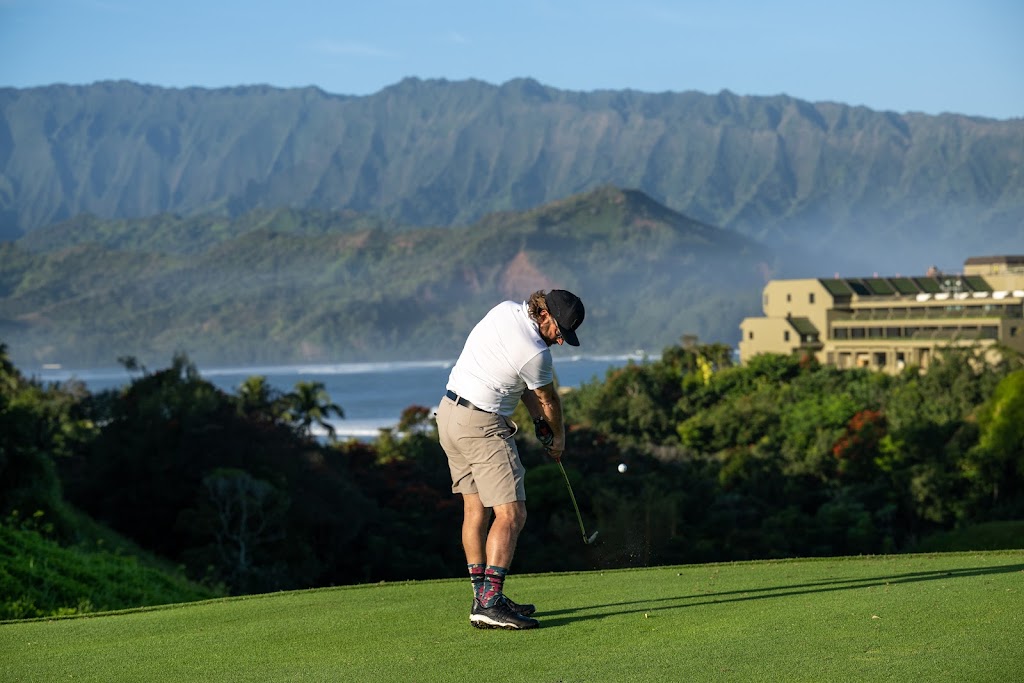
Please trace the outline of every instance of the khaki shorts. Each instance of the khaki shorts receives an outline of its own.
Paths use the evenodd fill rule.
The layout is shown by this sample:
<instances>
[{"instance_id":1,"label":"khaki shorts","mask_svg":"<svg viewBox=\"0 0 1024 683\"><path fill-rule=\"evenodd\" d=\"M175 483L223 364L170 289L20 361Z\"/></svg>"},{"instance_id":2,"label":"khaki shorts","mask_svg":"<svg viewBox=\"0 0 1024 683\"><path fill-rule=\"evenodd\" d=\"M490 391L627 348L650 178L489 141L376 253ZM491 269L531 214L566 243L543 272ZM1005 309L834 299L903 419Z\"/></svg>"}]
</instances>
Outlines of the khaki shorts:
<instances>
[{"instance_id":1,"label":"khaki shorts","mask_svg":"<svg viewBox=\"0 0 1024 683\"><path fill-rule=\"evenodd\" d=\"M481 503L487 507L525 500L524 469L513 437L517 430L515 423L503 416L458 405L445 396L437 409L437 421L440 444L446 452L452 479L452 492L462 494L479 494Z\"/></svg>"}]
</instances>

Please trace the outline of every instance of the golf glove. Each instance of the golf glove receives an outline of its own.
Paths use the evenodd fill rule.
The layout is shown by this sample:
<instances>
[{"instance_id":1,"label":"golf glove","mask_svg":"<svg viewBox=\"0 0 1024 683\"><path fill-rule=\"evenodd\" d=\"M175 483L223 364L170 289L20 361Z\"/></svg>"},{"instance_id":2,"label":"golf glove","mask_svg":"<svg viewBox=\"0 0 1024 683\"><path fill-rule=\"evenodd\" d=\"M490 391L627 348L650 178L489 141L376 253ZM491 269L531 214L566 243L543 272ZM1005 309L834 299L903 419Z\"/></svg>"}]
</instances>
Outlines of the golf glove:
<instances>
[{"instance_id":1,"label":"golf glove","mask_svg":"<svg viewBox=\"0 0 1024 683\"><path fill-rule=\"evenodd\" d=\"M554 440L554 433L544 418L534 418L535 433L536 437L545 448L550 448Z\"/></svg>"}]
</instances>

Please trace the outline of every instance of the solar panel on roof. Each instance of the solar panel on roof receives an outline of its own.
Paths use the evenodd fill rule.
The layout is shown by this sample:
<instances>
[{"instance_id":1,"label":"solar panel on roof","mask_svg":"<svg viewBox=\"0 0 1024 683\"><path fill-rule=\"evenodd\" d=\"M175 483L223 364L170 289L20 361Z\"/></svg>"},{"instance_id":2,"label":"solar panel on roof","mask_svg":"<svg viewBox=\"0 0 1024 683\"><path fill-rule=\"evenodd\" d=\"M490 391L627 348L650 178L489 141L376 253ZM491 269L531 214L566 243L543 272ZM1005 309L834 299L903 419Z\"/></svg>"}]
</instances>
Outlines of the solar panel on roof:
<instances>
[{"instance_id":1,"label":"solar panel on roof","mask_svg":"<svg viewBox=\"0 0 1024 683\"><path fill-rule=\"evenodd\" d=\"M879 278L864 279L864 283L871 293L879 295L890 295L896 293L892 287L885 279Z\"/></svg>"},{"instance_id":2,"label":"solar panel on roof","mask_svg":"<svg viewBox=\"0 0 1024 683\"><path fill-rule=\"evenodd\" d=\"M864 296L871 294L870 290L866 287L862 281L847 278L846 283L854 293Z\"/></svg>"},{"instance_id":3,"label":"solar panel on roof","mask_svg":"<svg viewBox=\"0 0 1024 683\"><path fill-rule=\"evenodd\" d=\"M899 278L890 278L889 281L896 291L897 291L901 294L908 295L917 294L920 290L911 278L901 277Z\"/></svg>"},{"instance_id":4,"label":"solar panel on roof","mask_svg":"<svg viewBox=\"0 0 1024 683\"><path fill-rule=\"evenodd\" d=\"M850 295L852 292L846 284L845 280L837 279L822 279L818 281L826 288L829 293L835 296L841 296Z\"/></svg>"},{"instance_id":5,"label":"solar panel on roof","mask_svg":"<svg viewBox=\"0 0 1024 683\"><path fill-rule=\"evenodd\" d=\"M992 291L992 289L982 277L973 275L963 277L963 280L972 291Z\"/></svg>"}]
</instances>

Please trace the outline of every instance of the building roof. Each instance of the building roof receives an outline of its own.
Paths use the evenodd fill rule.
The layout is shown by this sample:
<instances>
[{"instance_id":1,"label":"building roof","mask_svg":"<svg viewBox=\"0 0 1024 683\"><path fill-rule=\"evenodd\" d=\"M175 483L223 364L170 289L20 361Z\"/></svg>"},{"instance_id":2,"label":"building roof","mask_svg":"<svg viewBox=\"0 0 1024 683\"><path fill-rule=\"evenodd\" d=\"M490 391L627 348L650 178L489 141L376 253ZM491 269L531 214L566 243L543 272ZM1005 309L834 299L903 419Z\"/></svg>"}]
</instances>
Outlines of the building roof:
<instances>
[{"instance_id":1,"label":"building roof","mask_svg":"<svg viewBox=\"0 0 1024 683\"><path fill-rule=\"evenodd\" d=\"M790 317L789 321L792 327L802 336L808 336L808 335L816 337L819 335L819 331L807 317Z\"/></svg>"},{"instance_id":2,"label":"building roof","mask_svg":"<svg viewBox=\"0 0 1024 683\"><path fill-rule=\"evenodd\" d=\"M832 296L847 296L856 294L862 297L881 296L911 296L924 293L933 294L944 292L990 292L994 290L983 277L976 275L936 275L932 276L900 277L842 278L820 279L819 281Z\"/></svg>"},{"instance_id":3,"label":"building roof","mask_svg":"<svg viewBox=\"0 0 1024 683\"><path fill-rule=\"evenodd\" d=\"M845 280L837 278L832 279L824 279L820 280L821 283L831 295L838 296L851 295L853 292L847 284Z\"/></svg>"},{"instance_id":4,"label":"building roof","mask_svg":"<svg viewBox=\"0 0 1024 683\"><path fill-rule=\"evenodd\" d=\"M995 256L969 257L965 262L965 265L991 265L995 264L1016 265L1024 265L1024 255L999 255Z\"/></svg>"}]
</instances>

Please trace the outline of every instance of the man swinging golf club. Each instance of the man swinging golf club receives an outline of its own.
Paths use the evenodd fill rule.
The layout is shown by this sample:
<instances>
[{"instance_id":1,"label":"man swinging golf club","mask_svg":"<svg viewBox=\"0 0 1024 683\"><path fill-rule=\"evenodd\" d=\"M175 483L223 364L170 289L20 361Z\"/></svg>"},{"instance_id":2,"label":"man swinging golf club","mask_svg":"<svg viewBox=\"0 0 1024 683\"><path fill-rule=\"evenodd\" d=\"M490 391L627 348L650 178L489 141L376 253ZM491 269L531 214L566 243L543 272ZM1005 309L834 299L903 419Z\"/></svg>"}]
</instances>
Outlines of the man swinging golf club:
<instances>
[{"instance_id":1,"label":"man swinging golf club","mask_svg":"<svg viewBox=\"0 0 1024 683\"><path fill-rule=\"evenodd\" d=\"M557 462L566 448L560 398L553 385L553 363L549 346L556 344L580 345L575 330L582 324L585 312L581 299L564 289L536 292L525 302L504 301L490 310L470 332L462 352L452 370L437 415L439 441L448 458L453 492L464 497L462 540L474 593L469 622L477 628L529 629L538 626L533 605L515 603L504 595L504 584L526 516L524 470L513 438L518 428L510 417L521 399L534 420L543 419L552 432L548 452Z\"/></svg>"}]
</instances>

